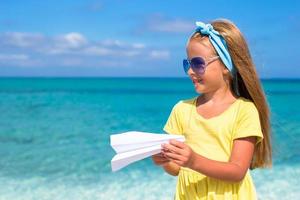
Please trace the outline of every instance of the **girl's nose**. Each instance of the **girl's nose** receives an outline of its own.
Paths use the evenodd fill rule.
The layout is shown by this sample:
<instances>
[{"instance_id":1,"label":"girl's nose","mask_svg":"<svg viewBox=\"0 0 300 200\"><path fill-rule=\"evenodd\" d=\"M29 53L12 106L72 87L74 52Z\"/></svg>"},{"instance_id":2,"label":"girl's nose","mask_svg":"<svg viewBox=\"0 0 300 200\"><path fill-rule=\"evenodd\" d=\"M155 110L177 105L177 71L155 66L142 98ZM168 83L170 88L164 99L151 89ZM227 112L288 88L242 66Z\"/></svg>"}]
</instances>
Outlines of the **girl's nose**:
<instances>
[{"instance_id":1,"label":"girl's nose","mask_svg":"<svg viewBox=\"0 0 300 200\"><path fill-rule=\"evenodd\" d=\"M198 78L196 79L202 78L203 75L202 74L198 74L193 71L192 68L189 68L187 72L187 75L191 78Z\"/></svg>"},{"instance_id":2,"label":"girl's nose","mask_svg":"<svg viewBox=\"0 0 300 200\"><path fill-rule=\"evenodd\" d=\"M194 71L193 71L191 67L190 67L187 72L187 73L190 77L192 75L195 76L196 75Z\"/></svg>"}]
</instances>

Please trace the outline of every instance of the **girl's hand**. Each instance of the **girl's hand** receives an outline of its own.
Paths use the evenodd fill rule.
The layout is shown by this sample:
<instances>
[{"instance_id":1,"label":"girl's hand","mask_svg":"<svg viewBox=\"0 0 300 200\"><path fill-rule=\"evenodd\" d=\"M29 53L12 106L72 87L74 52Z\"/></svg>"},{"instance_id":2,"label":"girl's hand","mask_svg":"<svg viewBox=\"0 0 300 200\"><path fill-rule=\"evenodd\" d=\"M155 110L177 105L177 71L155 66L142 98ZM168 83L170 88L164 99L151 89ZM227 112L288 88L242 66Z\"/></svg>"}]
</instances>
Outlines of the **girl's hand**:
<instances>
[{"instance_id":1,"label":"girl's hand","mask_svg":"<svg viewBox=\"0 0 300 200\"><path fill-rule=\"evenodd\" d=\"M152 159L155 164L161 166L163 166L169 163L171 161L165 157L162 153L158 153L160 154L156 154L152 156Z\"/></svg>"},{"instance_id":2,"label":"girl's hand","mask_svg":"<svg viewBox=\"0 0 300 200\"><path fill-rule=\"evenodd\" d=\"M195 158L196 154L189 146L182 142L174 140L170 140L170 143L168 144L163 144L162 147L162 153L166 158L180 166L185 167L192 168L193 162Z\"/></svg>"}]
</instances>

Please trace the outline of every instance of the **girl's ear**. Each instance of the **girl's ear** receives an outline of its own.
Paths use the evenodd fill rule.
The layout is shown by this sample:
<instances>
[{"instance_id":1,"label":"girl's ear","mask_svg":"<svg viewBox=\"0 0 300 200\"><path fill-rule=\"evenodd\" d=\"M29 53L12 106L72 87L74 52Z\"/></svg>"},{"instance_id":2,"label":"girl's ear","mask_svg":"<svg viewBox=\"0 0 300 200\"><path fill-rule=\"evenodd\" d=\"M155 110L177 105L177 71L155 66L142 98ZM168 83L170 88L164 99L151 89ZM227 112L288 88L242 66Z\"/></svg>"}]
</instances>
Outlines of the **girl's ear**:
<instances>
[{"instance_id":1,"label":"girl's ear","mask_svg":"<svg viewBox=\"0 0 300 200\"><path fill-rule=\"evenodd\" d=\"M224 65L223 68L222 72L224 76L230 76L230 72Z\"/></svg>"},{"instance_id":2,"label":"girl's ear","mask_svg":"<svg viewBox=\"0 0 300 200\"><path fill-rule=\"evenodd\" d=\"M225 80L229 81L229 83L232 79L232 76L229 70L224 66L223 65L223 70L222 71L224 79Z\"/></svg>"}]
</instances>

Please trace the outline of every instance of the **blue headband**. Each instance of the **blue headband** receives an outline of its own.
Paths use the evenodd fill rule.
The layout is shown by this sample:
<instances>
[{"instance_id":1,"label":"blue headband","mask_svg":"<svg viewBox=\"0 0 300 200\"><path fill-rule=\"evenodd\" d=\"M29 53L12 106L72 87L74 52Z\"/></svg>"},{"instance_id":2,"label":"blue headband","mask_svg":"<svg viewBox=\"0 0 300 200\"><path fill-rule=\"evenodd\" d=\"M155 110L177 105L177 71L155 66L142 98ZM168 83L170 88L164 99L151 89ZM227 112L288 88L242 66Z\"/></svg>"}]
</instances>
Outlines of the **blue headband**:
<instances>
[{"instance_id":1,"label":"blue headband","mask_svg":"<svg viewBox=\"0 0 300 200\"><path fill-rule=\"evenodd\" d=\"M227 45L225 40L221 34L218 31L214 30L213 26L210 24L206 24L202 22L196 22L197 29L194 31L199 32L203 35L208 35L209 39L211 42L214 48L224 64L231 73L233 76L234 81L233 84L233 88L235 92L238 96L240 95L239 90L238 84L237 73L236 69L234 67L230 54L229 54Z\"/></svg>"},{"instance_id":2,"label":"blue headband","mask_svg":"<svg viewBox=\"0 0 300 200\"><path fill-rule=\"evenodd\" d=\"M203 35L208 35L209 38L211 42L221 59L224 64L231 73L234 68L230 54L229 54L226 42L222 36L218 31L214 30L213 26L210 24L206 24L202 22L196 22L197 29L194 31L199 32Z\"/></svg>"}]
</instances>

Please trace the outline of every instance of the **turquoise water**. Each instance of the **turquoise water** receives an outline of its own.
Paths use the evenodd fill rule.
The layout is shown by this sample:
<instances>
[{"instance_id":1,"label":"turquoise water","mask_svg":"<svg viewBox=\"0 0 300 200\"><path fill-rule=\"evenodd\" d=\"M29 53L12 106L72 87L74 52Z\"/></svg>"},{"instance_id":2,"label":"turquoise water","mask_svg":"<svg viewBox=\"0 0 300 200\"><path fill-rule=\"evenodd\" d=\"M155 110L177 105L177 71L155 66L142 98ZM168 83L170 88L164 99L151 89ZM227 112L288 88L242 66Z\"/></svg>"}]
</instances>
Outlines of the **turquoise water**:
<instances>
[{"instance_id":1,"label":"turquoise water","mask_svg":"<svg viewBox=\"0 0 300 200\"><path fill-rule=\"evenodd\" d=\"M134 130L162 133L162 128L174 104L181 99L191 98L196 95L193 86L189 80L184 78L0 78L0 200L36 199L40 200L49 199L171 199L175 188L176 178L166 174L159 168L153 165L151 160L147 159L133 164L115 173L111 172L110 161L114 154L109 144L109 135L116 133ZM298 106L300 98L300 80L264 80L263 84L272 112L273 143L274 151L274 165L272 169L264 170L254 170L252 174L260 199L297 199L300 195L299 187L300 181L300 107Z\"/></svg>"}]
</instances>

